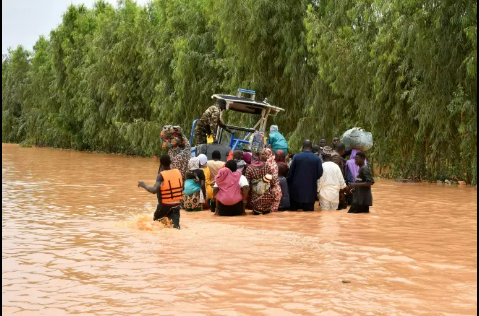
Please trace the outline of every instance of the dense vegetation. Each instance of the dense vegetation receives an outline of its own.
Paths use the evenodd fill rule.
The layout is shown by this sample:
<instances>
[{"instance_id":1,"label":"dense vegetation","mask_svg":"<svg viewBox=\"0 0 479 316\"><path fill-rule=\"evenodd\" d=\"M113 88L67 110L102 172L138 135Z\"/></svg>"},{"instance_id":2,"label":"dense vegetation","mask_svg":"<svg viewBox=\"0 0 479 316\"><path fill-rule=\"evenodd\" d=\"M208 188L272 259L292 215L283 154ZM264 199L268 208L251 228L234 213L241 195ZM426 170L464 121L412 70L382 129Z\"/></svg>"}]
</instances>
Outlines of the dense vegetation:
<instances>
[{"instance_id":1,"label":"dense vegetation","mask_svg":"<svg viewBox=\"0 0 479 316\"><path fill-rule=\"evenodd\" d=\"M349 127L360 126L372 132L376 141L370 157L381 170L392 176L415 177L426 179L456 178L476 183L477 167L477 8L475 0L237 0L155 0L144 8L131 1L122 1L117 9L101 1L91 9L81 6L69 6L61 24L46 38L40 37L31 53L20 46L2 58L2 141L33 145L145 155L159 154L159 131L164 123L180 124L188 131L191 124L212 102L210 98L213 93L234 93L238 87L256 90L271 103L285 108L287 112L273 120L287 136L296 150L305 136L317 141L323 136L339 135ZM251 117L240 117L235 123L250 123Z\"/></svg>"}]
</instances>

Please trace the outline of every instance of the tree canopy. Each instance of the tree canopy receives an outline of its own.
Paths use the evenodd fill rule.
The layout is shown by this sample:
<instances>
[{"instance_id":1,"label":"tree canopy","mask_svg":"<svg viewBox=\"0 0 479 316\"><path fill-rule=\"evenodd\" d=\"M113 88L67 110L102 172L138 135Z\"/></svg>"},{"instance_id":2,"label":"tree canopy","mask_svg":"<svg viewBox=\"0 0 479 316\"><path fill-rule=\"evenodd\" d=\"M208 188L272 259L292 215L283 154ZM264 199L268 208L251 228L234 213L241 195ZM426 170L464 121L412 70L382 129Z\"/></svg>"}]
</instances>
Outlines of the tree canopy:
<instances>
[{"instance_id":1,"label":"tree canopy","mask_svg":"<svg viewBox=\"0 0 479 316\"><path fill-rule=\"evenodd\" d=\"M19 46L2 57L2 142L14 142L31 145L143 155L157 155L161 150L160 131L163 124L179 124L188 132L192 122L211 104L211 95L215 93L234 93L238 87L257 90L259 97L287 110L272 120L288 138L293 149L298 150L303 139L339 136L348 128L359 126L372 132L376 142L369 155L377 170L386 175L427 179L455 178L477 183L477 3L471 0L322 0L155 0L144 7L127 0L114 7L100 0L91 9L82 5L68 7L61 24L46 38L41 36L31 52ZM243 116L236 118L238 124L251 123L251 117Z\"/></svg>"}]
</instances>

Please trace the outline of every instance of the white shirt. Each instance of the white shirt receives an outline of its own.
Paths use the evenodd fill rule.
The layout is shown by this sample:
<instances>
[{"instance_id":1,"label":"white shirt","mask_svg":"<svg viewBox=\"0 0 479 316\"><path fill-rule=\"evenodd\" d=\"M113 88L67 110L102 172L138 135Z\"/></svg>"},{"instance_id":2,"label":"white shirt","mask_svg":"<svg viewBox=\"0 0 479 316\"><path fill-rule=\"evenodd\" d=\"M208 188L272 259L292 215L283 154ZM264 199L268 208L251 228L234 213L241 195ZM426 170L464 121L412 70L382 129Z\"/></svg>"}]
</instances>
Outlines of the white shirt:
<instances>
[{"instance_id":1,"label":"white shirt","mask_svg":"<svg viewBox=\"0 0 479 316\"><path fill-rule=\"evenodd\" d=\"M239 180L239 186L242 188L246 186L250 186L249 185L247 178L243 175L242 174ZM217 184L215 183L213 187L214 188L218 188Z\"/></svg>"},{"instance_id":2,"label":"white shirt","mask_svg":"<svg viewBox=\"0 0 479 316\"><path fill-rule=\"evenodd\" d=\"M318 181L318 193L320 194L320 198L322 198L328 201L337 203L339 200L339 191L345 188L346 184L341 170L337 164L329 161L322 164L323 169L323 173L322 177Z\"/></svg>"}]
</instances>

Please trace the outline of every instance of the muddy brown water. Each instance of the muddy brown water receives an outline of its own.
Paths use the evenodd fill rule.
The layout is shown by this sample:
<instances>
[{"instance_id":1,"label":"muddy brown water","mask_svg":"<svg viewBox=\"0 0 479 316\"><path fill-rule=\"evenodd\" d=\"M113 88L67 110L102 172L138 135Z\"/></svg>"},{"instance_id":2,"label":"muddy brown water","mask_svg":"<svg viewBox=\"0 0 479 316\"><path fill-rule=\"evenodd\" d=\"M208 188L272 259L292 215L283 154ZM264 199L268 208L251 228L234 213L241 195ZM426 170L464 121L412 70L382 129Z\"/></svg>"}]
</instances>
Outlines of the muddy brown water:
<instances>
[{"instance_id":1,"label":"muddy brown water","mask_svg":"<svg viewBox=\"0 0 479 316\"><path fill-rule=\"evenodd\" d=\"M245 216L237 218L217 218L208 211L193 214L181 212L182 230L164 229L150 221L155 205L155 197L135 187L139 179L153 185L159 163L151 159L47 149L26 148L2 144L2 310L5 315L249 315L285 316L300 315L477 315L477 188L424 184L404 184L379 179L373 190L375 204L371 214L349 215L345 212L277 213L265 216Z\"/></svg>"}]
</instances>

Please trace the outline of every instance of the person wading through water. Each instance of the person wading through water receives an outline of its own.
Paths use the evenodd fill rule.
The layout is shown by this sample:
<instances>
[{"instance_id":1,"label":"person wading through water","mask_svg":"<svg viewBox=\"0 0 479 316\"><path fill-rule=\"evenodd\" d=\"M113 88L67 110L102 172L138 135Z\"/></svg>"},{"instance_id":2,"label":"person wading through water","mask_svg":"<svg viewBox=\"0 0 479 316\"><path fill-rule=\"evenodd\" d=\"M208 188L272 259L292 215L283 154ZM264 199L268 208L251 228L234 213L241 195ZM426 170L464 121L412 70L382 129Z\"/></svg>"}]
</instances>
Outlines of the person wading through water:
<instances>
[{"instance_id":1,"label":"person wading through water","mask_svg":"<svg viewBox=\"0 0 479 316\"><path fill-rule=\"evenodd\" d=\"M173 222L173 228L180 229L179 221L180 219L180 207L183 196L183 178L179 169L170 169L171 159L169 155L165 154L160 157L160 171L157 176L155 184L153 187L149 187L142 181L138 181L138 186L153 194L157 194L158 203L157 208L154 214L154 221L160 221L162 218L167 217Z\"/></svg>"},{"instance_id":2,"label":"person wading through water","mask_svg":"<svg viewBox=\"0 0 479 316\"><path fill-rule=\"evenodd\" d=\"M323 147L323 157L324 161L322 165L323 173L321 177L318 181L318 197L320 204L322 210L337 210L339 205L340 199L340 191L346 188L346 184L344 178L344 176L340 168L336 163L332 161L334 152L329 146Z\"/></svg>"},{"instance_id":3,"label":"person wading through water","mask_svg":"<svg viewBox=\"0 0 479 316\"><path fill-rule=\"evenodd\" d=\"M312 152L313 143L309 140L305 140L303 144L303 152L295 155L293 160L287 177L290 193L290 209L294 211L301 209L304 211L314 211L314 207L317 194L317 182L323 174L322 163L321 159Z\"/></svg>"},{"instance_id":4,"label":"person wading through water","mask_svg":"<svg viewBox=\"0 0 479 316\"><path fill-rule=\"evenodd\" d=\"M349 188L354 189L353 196L353 203L348 213L369 213L369 209L372 204L373 200L372 196L371 187L375 182L371 174L371 170L366 164L366 156L363 152L359 152L355 155L355 159L356 165L360 168L354 183L349 183Z\"/></svg>"}]
</instances>

